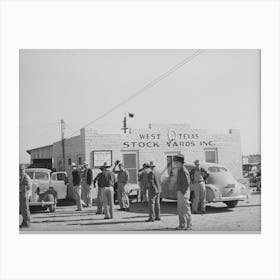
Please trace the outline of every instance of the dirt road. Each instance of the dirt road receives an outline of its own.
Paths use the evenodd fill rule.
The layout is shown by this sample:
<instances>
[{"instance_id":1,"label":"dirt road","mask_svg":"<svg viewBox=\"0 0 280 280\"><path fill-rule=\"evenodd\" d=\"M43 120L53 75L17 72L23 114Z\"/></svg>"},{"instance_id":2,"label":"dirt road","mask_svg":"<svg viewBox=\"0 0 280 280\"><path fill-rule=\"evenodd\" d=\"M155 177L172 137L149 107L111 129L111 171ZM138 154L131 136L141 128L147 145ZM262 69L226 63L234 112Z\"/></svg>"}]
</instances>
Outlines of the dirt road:
<instances>
[{"instance_id":1,"label":"dirt road","mask_svg":"<svg viewBox=\"0 0 280 280\"><path fill-rule=\"evenodd\" d=\"M59 231L76 232L84 232L82 233L93 232L99 233L101 232L132 231L154 233L163 232L167 233L176 232L175 229L178 225L178 219L176 207L177 205L176 201L163 201L161 205L162 220L152 223L146 223L145 220L148 216L148 209L141 203L137 203L131 204L131 212L123 212L117 211L118 205L116 207L115 218L112 220L104 220L104 215L95 215L96 209L96 205L90 209L86 208L81 212L75 212L76 205L64 205L58 206L55 213L42 212L38 212L31 214L31 228L19 230L24 233L41 232L55 232ZM236 208L231 209L227 208L225 204L221 203L213 203L207 205L207 213L204 215L192 215L193 226L193 230L189 232L183 231L183 233L220 232L260 232L261 228L261 194L252 194L248 201L239 202Z\"/></svg>"}]
</instances>

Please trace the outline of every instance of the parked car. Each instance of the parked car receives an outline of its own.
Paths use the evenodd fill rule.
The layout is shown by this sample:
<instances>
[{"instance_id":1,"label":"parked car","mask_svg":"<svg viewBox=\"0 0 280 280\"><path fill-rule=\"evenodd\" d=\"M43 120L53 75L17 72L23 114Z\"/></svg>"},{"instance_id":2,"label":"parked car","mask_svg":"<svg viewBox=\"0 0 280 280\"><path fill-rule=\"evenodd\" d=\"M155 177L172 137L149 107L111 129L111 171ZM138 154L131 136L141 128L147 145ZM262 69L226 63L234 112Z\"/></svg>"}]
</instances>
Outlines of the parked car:
<instances>
[{"instance_id":1,"label":"parked car","mask_svg":"<svg viewBox=\"0 0 280 280\"><path fill-rule=\"evenodd\" d=\"M239 201L245 200L247 196L247 189L244 185L240 183L235 179L230 171L224 166L213 163L202 163L201 167L205 169L209 174L206 184L206 200L208 203L213 202L222 202L226 204L229 208L235 208ZM177 199L176 194L175 185L177 177L176 169L173 169L171 173L172 175L162 177L162 190L161 197L169 199ZM190 189L191 190L190 197L191 202L193 202L194 196L194 186L195 185L191 184ZM196 166L192 164L185 164L185 166L189 171Z\"/></svg>"},{"instance_id":2,"label":"parked car","mask_svg":"<svg viewBox=\"0 0 280 280\"><path fill-rule=\"evenodd\" d=\"M250 187L256 187L259 189L260 189L260 185L261 177L260 179L261 169L261 163L246 163L248 164L243 164L242 168L243 170L243 174L244 178L248 178L250 183Z\"/></svg>"},{"instance_id":3,"label":"parked car","mask_svg":"<svg viewBox=\"0 0 280 280\"><path fill-rule=\"evenodd\" d=\"M48 208L50 212L54 212L57 204L57 200L63 199L67 199L68 178L66 172L52 172L52 170L44 168L27 168L26 171L27 175L31 178L32 183L32 187L29 194L29 206L39 206L44 208Z\"/></svg>"}]
</instances>

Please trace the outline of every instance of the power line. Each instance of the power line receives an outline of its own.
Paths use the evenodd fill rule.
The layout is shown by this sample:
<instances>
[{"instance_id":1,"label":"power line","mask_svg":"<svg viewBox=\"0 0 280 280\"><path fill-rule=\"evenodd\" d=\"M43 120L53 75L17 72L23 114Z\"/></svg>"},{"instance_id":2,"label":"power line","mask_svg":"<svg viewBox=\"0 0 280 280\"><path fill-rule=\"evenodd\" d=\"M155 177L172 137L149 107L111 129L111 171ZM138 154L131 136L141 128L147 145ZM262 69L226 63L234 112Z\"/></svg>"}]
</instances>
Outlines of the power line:
<instances>
[{"instance_id":1,"label":"power line","mask_svg":"<svg viewBox=\"0 0 280 280\"><path fill-rule=\"evenodd\" d=\"M151 88L164 79L185 65L205 51L206 50L197 50L190 56L186 58L172 67L167 71L162 74L150 82L145 85L145 86L127 98L123 101L119 103L106 112L101 115L92 121L83 126L82 128L84 128L94 123L103 118L117 109L123 105L127 103L141 94L147 90ZM81 130L79 129L70 135L68 138L77 133Z\"/></svg>"}]
</instances>

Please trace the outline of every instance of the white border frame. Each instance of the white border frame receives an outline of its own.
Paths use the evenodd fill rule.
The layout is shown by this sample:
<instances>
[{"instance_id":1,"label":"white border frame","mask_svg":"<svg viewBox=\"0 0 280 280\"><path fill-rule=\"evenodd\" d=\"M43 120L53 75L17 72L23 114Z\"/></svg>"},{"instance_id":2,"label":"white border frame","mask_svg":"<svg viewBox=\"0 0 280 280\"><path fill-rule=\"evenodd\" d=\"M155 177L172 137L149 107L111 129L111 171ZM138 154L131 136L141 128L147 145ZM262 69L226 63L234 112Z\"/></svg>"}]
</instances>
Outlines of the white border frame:
<instances>
[{"instance_id":1,"label":"white border frame","mask_svg":"<svg viewBox=\"0 0 280 280\"><path fill-rule=\"evenodd\" d=\"M247 1L130 1L14 1L1 1L1 159L1 179L0 208L1 212L0 275L2 279L144 279L280 279L279 267L279 221L279 95L279 2L271 0ZM18 184L17 174L18 166L18 111L19 107L18 90L18 52L20 48L165 48L258 48L262 50L262 165L263 169L262 218L262 234L256 235L114 235L19 235L18 228L17 190L14 186ZM132 255L130 250L124 250L124 244L138 244L140 251ZM42 268L42 260L52 261L51 269ZM105 264L104 259L109 259L110 265ZM120 251L124 253L124 259L119 256ZM46 250L40 247L44 242ZM202 259L202 266L196 261ZM152 253L147 249L152 246ZM88 247L88 252L81 251ZM113 253L107 253L112 248Z\"/></svg>"}]
</instances>

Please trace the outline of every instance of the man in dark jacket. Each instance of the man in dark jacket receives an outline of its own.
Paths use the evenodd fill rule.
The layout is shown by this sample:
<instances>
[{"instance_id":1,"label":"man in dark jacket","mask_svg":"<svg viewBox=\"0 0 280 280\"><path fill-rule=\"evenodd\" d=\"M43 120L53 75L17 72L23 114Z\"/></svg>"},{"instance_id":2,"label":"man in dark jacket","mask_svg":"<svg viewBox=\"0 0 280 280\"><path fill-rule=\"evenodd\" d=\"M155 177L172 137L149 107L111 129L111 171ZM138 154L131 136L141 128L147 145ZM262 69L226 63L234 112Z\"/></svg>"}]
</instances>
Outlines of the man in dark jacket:
<instances>
[{"instance_id":1,"label":"man in dark jacket","mask_svg":"<svg viewBox=\"0 0 280 280\"><path fill-rule=\"evenodd\" d=\"M75 211L82 211L82 202L81 197L82 185L81 187L82 180L80 171L77 168L76 164L74 163L72 163L72 173L73 181L74 197L76 201L77 206L77 210Z\"/></svg>"},{"instance_id":2,"label":"man in dark jacket","mask_svg":"<svg viewBox=\"0 0 280 280\"><path fill-rule=\"evenodd\" d=\"M86 205L86 207L92 207L92 197L93 179L93 174L91 169L89 168L88 167L88 163L86 162L84 162L84 166L83 181L83 185L85 194L85 198L84 198Z\"/></svg>"},{"instance_id":3,"label":"man in dark jacket","mask_svg":"<svg viewBox=\"0 0 280 280\"><path fill-rule=\"evenodd\" d=\"M184 166L184 156L180 154L176 156L174 156L174 163L176 167L177 171L177 179L176 183L177 197L177 208L179 219L179 225L178 229L181 230L190 230L192 225L191 222L191 212L189 198L190 200L190 176L188 171Z\"/></svg>"},{"instance_id":4,"label":"man in dark jacket","mask_svg":"<svg viewBox=\"0 0 280 280\"><path fill-rule=\"evenodd\" d=\"M145 221L148 222L154 222L155 220L159 221L160 219L160 198L161 188L159 176L158 172L156 172L154 163L150 162L149 166L151 171L148 174L148 186L149 206L149 219Z\"/></svg>"},{"instance_id":5,"label":"man in dark jacket","mask_svg":"<svg viewBox=\"0 0 280 280\"><path fill-rule=\"evenodd\" d=\"M142 168L138 171L138 180L140 185L141 193L141 201L145 203L145 204L147 203L147 199L148 181L148 171L150 171L149 168L149 164L145 163L144 163Z\"/></svg>"},{"instance_id":6,"label":"man in dark jacket","mask_svg":"<svg viewBox=\"0 0 280 280\"><path fill-rule=\"evenodd\" d=\"M193 185L194 185L194 200L192 206L192 212L195 214L200 213L198 214L202 214L205 213L206 197L206 191L205 182L209 175L200 165L200 164L199 160L195 160L194 165L195 163L195 168L192 169L190 173L191 180Z\"/></svg>"}]
</instances>

